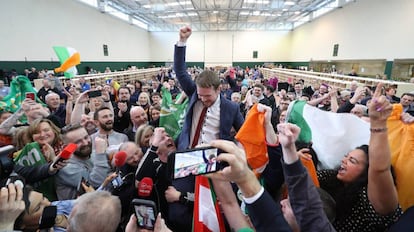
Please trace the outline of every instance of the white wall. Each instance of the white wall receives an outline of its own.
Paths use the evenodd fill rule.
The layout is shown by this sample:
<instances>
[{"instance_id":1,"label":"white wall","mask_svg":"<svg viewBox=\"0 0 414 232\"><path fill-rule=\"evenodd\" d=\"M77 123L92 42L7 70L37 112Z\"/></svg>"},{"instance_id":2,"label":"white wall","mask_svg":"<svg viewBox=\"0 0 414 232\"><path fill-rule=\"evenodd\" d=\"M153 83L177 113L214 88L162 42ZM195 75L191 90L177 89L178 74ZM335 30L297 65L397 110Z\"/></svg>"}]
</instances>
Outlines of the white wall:
<instances>
[{"instance_id":1,"label":"white wall","mask_svg":"<svg viewBox=\"0 0 414 232\"><path fill-rule=\"evenodd\" d=\"M204 62L208 64L226 65L235 62L299 61L341 59L377 59L414 58L414 39L413 18L414 0L359 0L296 29L292 32L194 32L188 42L187 61L194 62ZM0 9L4 9L0 15L2 26L0 33L0 61L22 61L26 58L30 61L41 61L58 60L51 47L55 45L71 46L80 51L82 61L160 61L173 62L173 45L178 39L178 32L157 32L149 33L113 17L101 13L91 7L72 0L2 0L0 4ZM102 44L107 44L109 48L109 57L103 57ZM338 57L332 57L333 45L339 43ZM252 51L258 51L258 59L252 59Z\"/></svg>"},{"instance_id":2,"label":"white wall","mask_svg":"<svg viewBox=\"0 0 414 232\"><path fill-rule=\"evenodd\" d=\"M300 27L293 31L292 36L292 45L290 53L291 61L308 61L313 58L314 60L347 59L383 59L392 60L396 58L414 58L414 47L413 43L414 33L414 19L413 15L414 5L414 1L410 0L359 0L342 8L330 13ZM334 44L339 44L339 50L337 58L332 56Z\"/></svg>"},{"instance_id":3,"label":"white wall","mask_svg":"<svg viewBox=\"0 0 414 232\"><path fill-rule=\"evenodd\" d=\"M284 61L289 59L289 49L290 47L289 32L194 32L188 40L186 61L200 62L204 61L207 66L218 65L229 65L233 62L253 62ZM163 60L172 61L173 57L173 46L179 38L178 32L151 32L151 46L152 60L157 61ZM252 59L253 51L258 51L258 59Z\"/></svg>"},{"instance_id":4,"label":"white wall","mask_svg":"<svg viewBox=\"0 0 414 232\"><path fill-rule=\"evenodd\" d=\"M1 27L0 32L0 60L13 61L24 61L25 57L30 61L48 61L57 59L52 47L58 45L69 46L78 50L81 55L81 60L88 61L150 61L149 36L147 32L115 18L101 13L93 8L73 0L2 0L0 3L0 9L2 9L0 16ZM109 56L103 56L103 44L108 44Z\"/></svg>"}]
</instances>

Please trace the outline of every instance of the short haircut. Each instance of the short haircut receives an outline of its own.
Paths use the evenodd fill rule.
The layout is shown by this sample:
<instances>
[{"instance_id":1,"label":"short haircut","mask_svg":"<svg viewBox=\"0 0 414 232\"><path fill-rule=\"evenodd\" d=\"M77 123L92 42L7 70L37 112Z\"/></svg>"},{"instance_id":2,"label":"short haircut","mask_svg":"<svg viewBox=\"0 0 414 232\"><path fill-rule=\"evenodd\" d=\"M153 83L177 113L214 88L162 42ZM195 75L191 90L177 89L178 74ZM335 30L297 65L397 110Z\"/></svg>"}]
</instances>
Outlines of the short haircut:
<instances>
[{"instance_id":1,"label":"short haircut","mask_svg":"<svg viewBox=\"0 0 414 232\"><path fill-rule=\"evenodd\" d=\"M231 98L234 96L239 96L237 97L241 98L241 94L238 92L234 92L231 94Z\"/></svg>"},{"instance_id":2,"label":"short haircut","mask_svg":"<svg viewBox=\"0 0 414 232\"><path fill-rule=\"evenodd\" d=\"M260 84L261 83L257 83L252 87L256 88L254 87L260 88L263 92L264 90L264 85Z\"/></svg>"},{"instance_id":3,"label":"short haircut","mask_svg":"<svg viewBox=\"0 0 414 232\"><path fill-rule=\"evenodd\" d=\"M208 88L213 87L214 89L218 89L221 83L220 84L220 80L217 74L213 71L209 70L204 70L206 71L201 72L195 81L197 86L203 88Z\"/></svg>"},{"instance_id":4,"label":"short haircut","mask_svg":"<svg viewBox=\"0 0 414 232\"><path fill-rule=\"evenodd\" d=\"M403 93L401 96L402 99L405 95L406 96L413 97L414 99L414 94L410 92L405 92L407 93Z\"/></svg>"},{"instance_id":5,"label":"short haircut","mask_svg":"<svg viewBox=\"0 0 414 232\"><path fill-rule=\"evenodd\" d=\"M272 93L275 91L275 88L272 86L271 85L267 85L266 88L266 89Z\"/></svg>"},{"instance_id":6,"label":"short haircut","mask_svg":"<svg viewBox=\"0 0 414 232\"><path fill-rule=\"evenodd\" d=\"M72 131L79 130L77 129L84 128L85 130L87 129L83 127L80 123L75 123L77 124L69 124L62 128L61 131L61 137L62 141L66 144L68 144L68 140L66 134Z\"/></svg>"},{"instance_id":7,"label":"short haircut","mask_svg":"<svg viewBox=\"0 0 414 232\"><path fill-rule=\"evenodd\" d=\"M98 109L94 112L94 120L98 120L99 116L99 112L105 110L110 110L110 111L112 110L108 107L104 106L105 107L102 107Z\"/></svg>"},{"instance_id":8,"label":"short haircut","mask_svg":"<svg viewBox=\"0 0 414 232\"><path fill-rule=\"evenodd\" d=\"M130 95L131 93L129 88L125 86L121 86L118 90L119 91L117 91L119 95L120 90L123 89L127 90Z\"/></svg>"},{"instance_id":9,"label":"short haircut","mask_svg":"<svg viewBox=\"0 0 414 232\"><path fill-rule=\"evenodd\" d=\"M116 231L121 219L121 203L118 197L112 195L106 191L97 191L84 194L77 199L74 206L76 209L72 211L70 215L69 220L68 230L73 231L88 231L111 232Z\"/></svg>"},{"instance_id":10,"label":"short haircut","mask_svg":"<svg viewBox=\"0 0 414 232\"><path fill-rule=\"evenodd\" d=\"M50 92L52 93L48 93L45 97L45 101L48 101L49 98L53 96L58 96L60 99L60 95L54 92Z\"/></svg>"}]
</instances>

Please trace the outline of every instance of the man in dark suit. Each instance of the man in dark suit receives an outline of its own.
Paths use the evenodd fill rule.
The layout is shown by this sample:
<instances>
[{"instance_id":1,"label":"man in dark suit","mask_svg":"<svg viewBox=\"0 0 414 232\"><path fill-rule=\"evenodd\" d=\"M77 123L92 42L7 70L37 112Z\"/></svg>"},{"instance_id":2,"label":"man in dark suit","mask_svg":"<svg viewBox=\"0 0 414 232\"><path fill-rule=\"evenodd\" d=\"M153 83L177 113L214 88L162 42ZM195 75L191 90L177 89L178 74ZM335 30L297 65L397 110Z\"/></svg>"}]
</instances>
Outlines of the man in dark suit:
<instances>
[{"instance_id":1,"label":"man in dark suit","mask_svg":"<svg viewBox=\"0 0 414 232\"><path fill-rule=\"evenodd\" d=\"M190 27L185 27L180 30L180 41L175 45L174 64L174 68L177 79L182 89L189 98L188 112L186 116L182 130L177 142L177 150L181 150L191 148L198 144L208 143L213 140L218 139L232 140L231 129L239 130L244 121L237 104L220 95L220 80L217 73L209 70L203 71L194 82L188 72L185 63L186 42L192 32ZM188 202L194 189L194 177L190 177L174 180L172 185L180 192L181 200L183 195L187 196L185 202L179 201L171 203L169 213L173 231L187 231L191 230L193 209L192 202Z\"/></svg>"}]
</instances>

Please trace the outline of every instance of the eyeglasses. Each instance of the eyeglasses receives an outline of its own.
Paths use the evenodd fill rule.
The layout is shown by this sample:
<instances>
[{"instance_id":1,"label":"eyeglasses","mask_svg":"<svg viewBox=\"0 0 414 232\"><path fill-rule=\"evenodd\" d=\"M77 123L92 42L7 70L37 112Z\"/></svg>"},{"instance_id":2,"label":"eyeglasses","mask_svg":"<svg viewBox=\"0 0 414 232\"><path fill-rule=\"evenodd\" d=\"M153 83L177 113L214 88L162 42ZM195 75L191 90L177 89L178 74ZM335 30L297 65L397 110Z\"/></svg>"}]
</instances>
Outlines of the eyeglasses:
<instances>
[{"instance_id":1,"label":"eyeglasses","mask_svg":"<svg viewBox=\"0 0 414 232\"><path fill-rule=\"evenodd\" d=\"M77 129L84 127L79 124L81 123L77 123L75 124L71 124L64 126L61 130L61 134L65 134L71 131L73 131Z\"/></svg>"}]
</instances>

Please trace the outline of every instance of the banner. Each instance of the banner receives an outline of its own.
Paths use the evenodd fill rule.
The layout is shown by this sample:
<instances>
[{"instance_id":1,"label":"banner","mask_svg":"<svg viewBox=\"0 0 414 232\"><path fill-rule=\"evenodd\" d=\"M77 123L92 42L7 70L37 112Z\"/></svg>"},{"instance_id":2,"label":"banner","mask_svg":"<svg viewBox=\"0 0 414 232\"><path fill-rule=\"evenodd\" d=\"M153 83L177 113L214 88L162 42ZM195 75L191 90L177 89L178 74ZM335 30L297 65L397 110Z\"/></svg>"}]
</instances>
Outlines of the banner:
<instances>
[{"instance_id":1,"label":"banner","mask_svg":"<svg viewBox=\"0 0 414 232\"><path fill-rule=\"evenodd\" d=\"M182 127L184 122L186 112L188 103L189 102L188 97L182 104L177 104L173 102L171 94L167 88L162 87L161 91L162 95L162 102L160 116L160 124L159 122L160 127L164 127L167 133L175 140L181 132ZM181 96L177 95L177 99Z\"/></svg>"}]
</instances>

